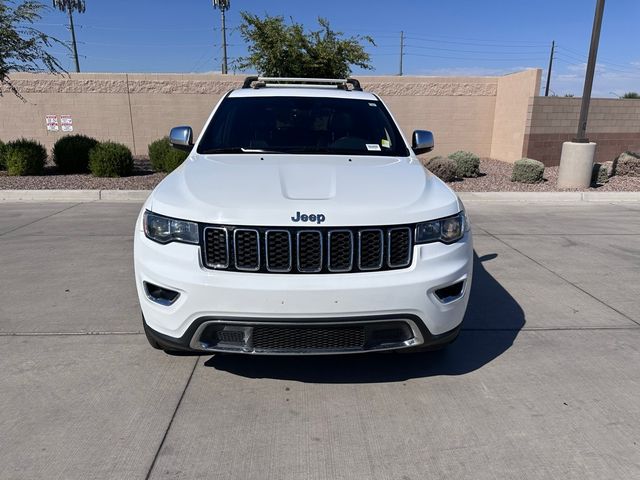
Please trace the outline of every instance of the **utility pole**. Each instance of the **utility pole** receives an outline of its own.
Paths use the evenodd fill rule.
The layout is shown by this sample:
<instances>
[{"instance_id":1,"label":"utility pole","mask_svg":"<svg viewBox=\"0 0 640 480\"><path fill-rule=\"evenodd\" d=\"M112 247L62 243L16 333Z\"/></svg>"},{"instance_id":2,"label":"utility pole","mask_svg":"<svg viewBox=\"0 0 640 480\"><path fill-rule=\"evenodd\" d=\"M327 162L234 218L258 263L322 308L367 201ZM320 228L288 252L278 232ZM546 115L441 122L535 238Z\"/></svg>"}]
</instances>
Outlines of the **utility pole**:
<instances>
[{"instance_id":1,"label":"utility pole","mask_svg":"<svg viewBox=\"0 0 640 480\"><path fill-rule=\"evenodd\" d=\"M403 76L403 58L404 52L403 54L404 44L404 33L402 30L400 33L400 51L399 72L399 76Z\"/></svg>"},{"instance_id":2,"label":"utility pole","mask_svg":"<svg viewBox=\"0 0 640 480\"><path fill-rule=\"evenodd\" d=\"M597 0L596 10L594 18L590 48L586 74L579 120L577 136L573 141L577 143L589 143L586 133L587 121L595 70L598 47L605 2L605 0Z\"/></svg>"},{"instance_id":3,"label":"utility pole","mask_svg":"<svg viewBox=\"0 0 640 480\"><path fill-rule=\"evenodd\" d=\"M70 29L72 37L72 44L75 63L76 71L78 74L80 71L79 62L76 42L75 31L73 20L72 9L68 8L68 13L70 25Z\"/></svg>"},{"instance_id":4,"label":"utility pole","mask_svg":"<svg viewBox=\"0 0 640 480\"><path fill-rule=\"evenodd\" d=\"M549 93L550 84L552 67L553 63L555 48L555 41L552 41L552 43L550 57L547 75L547 79L545 91L545 97L548 97Z\"/></svg>"},{"instance_id":5,"label":"utility pole","mask_svg":"<svg viewBox=\"0 0 640 480\"><path fill-rule=\"evenodd\" d=\"M230 0L213 0L213 5L215 9L220 9L221 13L222 37L223 56L222 67L222 74L228 74L228 68L226 32L226 24L225 13L230 7Z\"/></svg>"},{"instance_id":6,"label":"utility pole","mask_svg":"<svg viewBox=\"0 0 640 480\"><path fill-rule=\"evenodd\" d=\"M595 71L598 46L605 3L605 0L597 0L592 32L590 48L583 93L577 135L572 141L563 143L558 173L557 184L558 188L585 188L590 185L592 176L597 144L590 141L586 136L587 120L593 81Z\"/></svg>"}]
</instances>

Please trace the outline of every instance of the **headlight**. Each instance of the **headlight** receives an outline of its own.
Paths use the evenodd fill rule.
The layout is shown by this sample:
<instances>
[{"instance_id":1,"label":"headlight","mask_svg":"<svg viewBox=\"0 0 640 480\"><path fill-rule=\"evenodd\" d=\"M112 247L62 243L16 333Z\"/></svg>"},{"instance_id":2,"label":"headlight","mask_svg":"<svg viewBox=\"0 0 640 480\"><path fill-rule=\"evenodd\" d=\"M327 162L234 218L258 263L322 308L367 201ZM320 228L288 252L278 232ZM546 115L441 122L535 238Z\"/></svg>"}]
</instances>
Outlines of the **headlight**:
<instances>
[{"instance_id":1,"label":"headlight","mask_svg":"<svg viewBox=\"0 0 640 480\"><path fill-rule=\"evenodd\" d=\"M150 239L159 243L166 244L174 241L193 244L198 244L199 240L198 223L175 219L155 214L149 211L145 211L143 219L145 235Z\"/></svg>"},{"instance_id":2,"label":"headlight","mask_svg":"<svg viewBox=\"0 0 640 480\"><path fill-rule=\"evenodd\" d=\"M421 223L416 226L415 239L415 244L421 244L439 241L449 244L457 241L462 238L467 229L466 217L464 211L462 211L453 216L428 222Z\"/></svg>"}]
</instances>

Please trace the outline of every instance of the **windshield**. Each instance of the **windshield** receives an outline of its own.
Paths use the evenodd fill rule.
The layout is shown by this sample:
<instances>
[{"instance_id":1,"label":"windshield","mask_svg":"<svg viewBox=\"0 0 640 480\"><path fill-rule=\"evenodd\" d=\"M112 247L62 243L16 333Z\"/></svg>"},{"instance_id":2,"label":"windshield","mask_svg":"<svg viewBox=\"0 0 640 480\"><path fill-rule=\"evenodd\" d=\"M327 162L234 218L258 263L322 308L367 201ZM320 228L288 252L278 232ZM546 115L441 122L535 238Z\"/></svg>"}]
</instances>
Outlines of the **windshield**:
<instances>
[{"instance_id":1,"label":"windshield","mask_svg":"<svg viewBox=\"0 0 640 480\"><path fill-rule=\"evenodd\" d=\"M215 113L198 146L198 154L226 153L287 153L409 156L408 151L391 117L381 102L357 99L310 97L247 97L243 98L226 98Z\"/></svg>"}]
</instances>

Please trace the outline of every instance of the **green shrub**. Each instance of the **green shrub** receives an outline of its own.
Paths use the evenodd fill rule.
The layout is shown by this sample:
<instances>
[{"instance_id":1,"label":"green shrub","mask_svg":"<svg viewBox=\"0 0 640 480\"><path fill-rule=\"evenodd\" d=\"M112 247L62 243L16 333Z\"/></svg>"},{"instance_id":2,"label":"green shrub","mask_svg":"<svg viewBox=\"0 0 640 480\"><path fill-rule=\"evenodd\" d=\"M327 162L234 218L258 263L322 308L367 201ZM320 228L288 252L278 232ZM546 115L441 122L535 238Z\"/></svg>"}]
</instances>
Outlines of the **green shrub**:
<instances>
[{"instance_id":1,"label":"green shrub","mask_svg":"<svg viewBox=\"0 0 640 480\"><path fill-rule=\"evenodd\" d=\"M32 140L20 139L6 144L4 156L6 163L6 167L9 175L21 176L30 175L38 175L42 174L47 156L47 151L39 142Z\"/></svg>"},{"instance_id":2,"label":"green shrub","mask_svg":"<svg viewBox=\"0 0 640 480\"><path fill-rule=\"evenodd\" d=\"M5 170L6 168L6 163L5 154L6 146L1 140L0 142L0 170Z\"/></svg>"},{"instance_id":3,"label":"green shrub","mask_svg":"<svg viewBox=\"0 0 640 480\"><path fill-rule=\"evenodd\" d=\"M612 162L606 162L604 163L594 163L592 172L591 185L595 187L595 186L604 184L608 182L610 175L612 164Z\"/></svg>"},{"instance_id":4,"label":"green shrub","mask_svg":"<svg viewBox=\"0 0 640 480\"><path fill-rule=\"evenodd\" d=\"M60 138L55 144L53 148L53 160L61 172L66 173L83 173L88 171L89 155L90 150L96 146L98 142L93 138L82 135L69 135Z\"/></svg>"},{"instance_id":5,"label":"green shrub","mask_svg":"<svg viewBox=\"0 0 640 480\"><path fill-rule=\"evenodd\" d=\"M182 164L185 160L189 154L188 152L176 149L172 147L170 151L166 155L164 161L164 171L168 173L174 170Z\"/></svg>"},{"instance_id":6,"label":"green shrub","mask_svg":"<svg viewBox=\"0 0 640 480\"><path fill-rule=\"evenodd\" d=\"M526 158L522 158L514 163L511 180L512 182L529 183L538 183L543 181L544 168L545 168L543 163L536 160Z\"/></svg>"},{"instance_id":7,"label":"green shrub","mask_svg":"<svg viewBox=\"0 0 640 480\"><path fill-rule=\"evenodd\" d=\"M131 174L133 169L133 158L130 150L125 145L113 142L100 142L89 152L89 169L94 176L103 177L114 177L127 176Z\"/></svg>"},{"instance_id":8,"label":"green shrub","mask_svg":"<svg viewBox=\"0 0 640 480\"><path fill-rule=\"evenodd\" d=\"M439 156L437 156L430 159L424 164L427 169L437 176L442 180L446 182L450 182L456 179L456 171L457 171L455 162L452 159Z\"/></svg>"},{"instance_id":9,"label":"green shrub","mask_svg":"<svg viewBox=\"0 0 640 480\"><path fill-rule=\"evenodd\" d=\"M614 169L615 175L623 176L627 176L640 177L640 153L632 152L628 151L621 154L614 162Z\"/></svg>"},{"instance_id":10,"label":"green shrub","mask_svg":"<svg viewBox=\"0 0 640 480\"><path fill-rule=\"evenodd\" d=\"M164 137L151 143L148 147L149 156L152 167L156 172L164 171L164 159L168 151L172 148L170 143L168 137Z\"/></svg>"},{"instance_id":11,"label":"green shrub","mask_svg":"<svg viewBox=\"0 0 640 480\"><path fill-rule=\"evenodd\" d=\"M188 156L188 152L176 149L170 145L168 136L151 143L148 147L150 161L153 169L158 172L163 171L169 173L179 166Z\"/></svg>"},{"instance_id":12,"label":"green shrub","mask_svg":"<svg viewBox=\"0 0 640 480\"><path fill-rule=\"evenodd\" d=\"M479 168L480 162L480 158L472 152L462 151L458 151L447 156L454 161L456 166L456 174L458 177L467 178L478 177L480 173Z\"/></svg>"}]
</instances>

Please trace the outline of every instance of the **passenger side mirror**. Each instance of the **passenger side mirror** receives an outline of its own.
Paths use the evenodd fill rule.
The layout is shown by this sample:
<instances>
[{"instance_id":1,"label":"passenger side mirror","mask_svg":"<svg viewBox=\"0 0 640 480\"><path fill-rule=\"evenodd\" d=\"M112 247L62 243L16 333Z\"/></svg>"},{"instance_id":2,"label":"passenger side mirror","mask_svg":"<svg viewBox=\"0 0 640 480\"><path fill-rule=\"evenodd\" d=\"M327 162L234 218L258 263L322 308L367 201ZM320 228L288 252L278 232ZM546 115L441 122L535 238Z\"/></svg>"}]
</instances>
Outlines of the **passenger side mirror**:
<instances>
[{"instance_id":1,"label":"passenger side mirror","mask_svg":"<svg viewBox=\"0 0 640 480\"><path fill-rule=\"evenodd\" d=\"M179 126L171 129L169 137L169 141L173 147L182 150L190 151L193 146L193 132L191 127L187 126Z\"/></svg>"},{"instance_id":2,"label":"passenger side mirror","mask_svg":"<svg viewBox=\"0 0 640 480\"><path fill-rule=\"evenodd\" d=\"M415 130L412 135L412 149L416 155L429 152L434 149L434 137L432 131L420 130Z\"/></svg>"}]
</instances>

